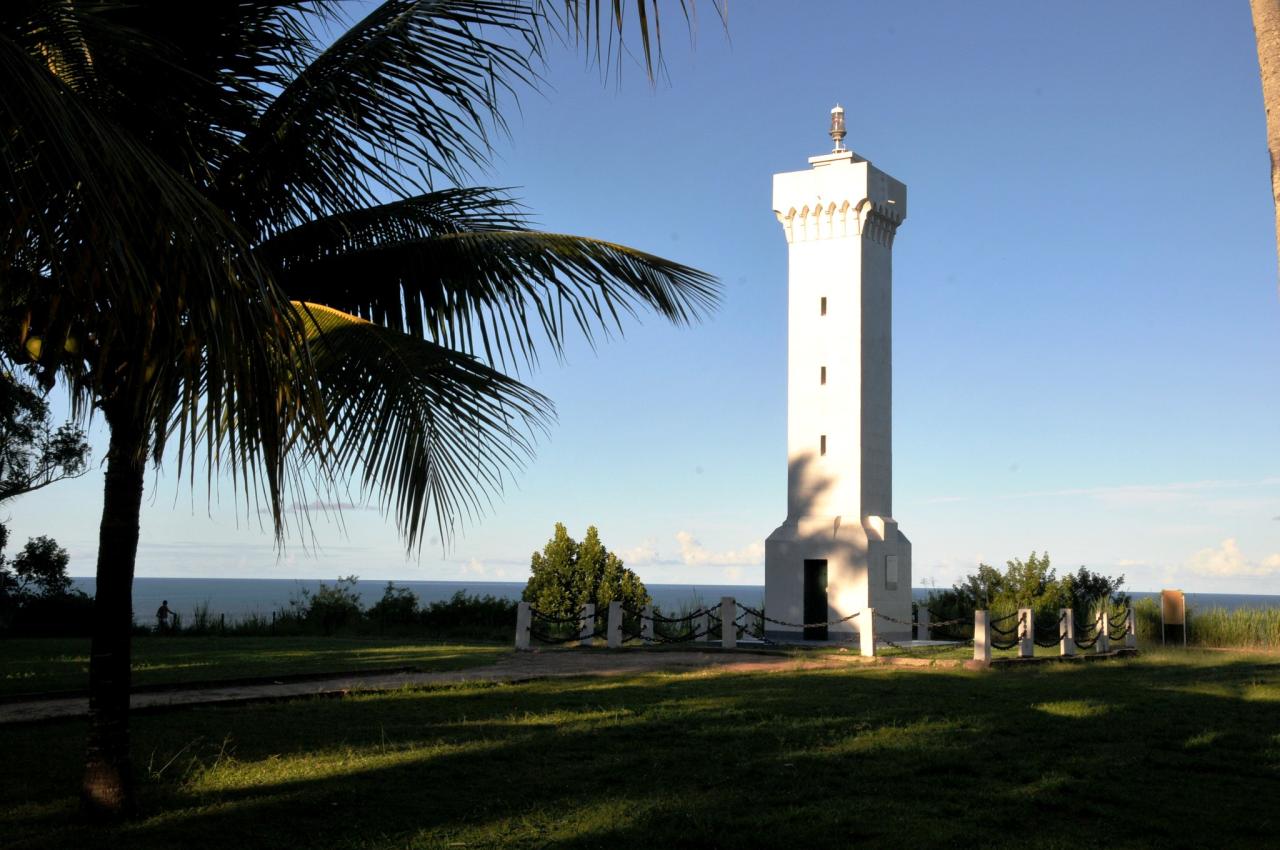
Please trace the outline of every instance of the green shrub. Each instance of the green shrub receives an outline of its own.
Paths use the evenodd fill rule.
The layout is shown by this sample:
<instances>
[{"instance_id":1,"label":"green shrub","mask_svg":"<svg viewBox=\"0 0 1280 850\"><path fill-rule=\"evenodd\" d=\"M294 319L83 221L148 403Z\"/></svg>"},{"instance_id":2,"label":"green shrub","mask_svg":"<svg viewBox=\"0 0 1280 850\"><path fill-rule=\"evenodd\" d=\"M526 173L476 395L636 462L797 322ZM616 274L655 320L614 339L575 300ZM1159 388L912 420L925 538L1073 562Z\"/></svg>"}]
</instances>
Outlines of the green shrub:
<instances>
[{"instance_id":1,"label":"green shrub","mask_svg":"<svg viewBox=\"0 0 1280 850\"><path fill-rule=\"evenodd\" d=\"M420 610L418 621L422 629L431 636L463 640L480 640L509 641L515 630L518 602L486 594L472 596L458 590L449 600L432 602Z\"/></svg>"},{"instance_id":2,"label":"green shrub","mask_svg":"<svg viewBox=\"0 0 1280 850\"><path fill-rule=\"evenodd\" d=\"M323 634L328 635L359 624L362 614L359 595L356 589L358 576L338 577L333 587L322 582L317 590L313 592L304 587L290 603L298 617L311 627L318 627Z\"/></svg>"},{"instance_id":3,"label":"green shrub","mask_svg":"<svg viewBox=\"0 0 1280 850\"><path fill-rule=\"evenodd\" d=\"M66 551L50 538L42 536L29 539L23 549L12 559L5 559L3 552L8 536L7 529L0 523L0 634L36 636L85 636L89 634L92 618L93 600L74 586L67 572L69 557Z\"/></svg>"},{"instance_id":4,"label":"green shrub","mask_svg":"<svg viewBox=\"0 0 1280 850\"><path fill-rule=\"evenodd\" d=\"M412 625L417 621L419 614L419 599L409 588L396 586L393 582L388 582L381 599L370 608L367 613L368 618L382 627Z\"/></svg>"},{"instance_id":5,"label":"green shrub","mask_svg":"<svg viewBox=\"0 0 1280 850\"><path fill-rule=\"evenodd\" d=\"M94 599L77 590L63 595L37 596L25 600L20 608L13 611L8 622L7 630L10 634L35 637L87 637L91 633Z\"/></svg>"},{"instance_id":6,"label":"green shrub","mask_svg":"<svg viewBox=\"0 0 1280 850\"><path fill-rule=\"evenodd\" d=\"M602 544L596 526L590 526L582 542L573 541L563 523L556 523L554 535L540 552L533 553L531 560L531 575L521 597L539 611L554 617L575 617L587 603L595 605L598 621L602 625L610 602L620 600L625 608L637 612L652 602L647 590L636 574ZM639 628L638 617L632 616L624 624L624 630L633 631Z\"/></svg>"},{"instance_id":7,"label":"green shrub","mask_svg":"<svg viewBox=\"0 0 1280 850\"><path fill-rule=\"evenodd\" d=\"M1018 558L1008 561L1003 572L987 564L980 564L978 570L950 588L930 591L927 603L931 621L962 620L958 625L933 630L934 637L963 639L971 634L974 610L987 608L993 618L1003 617L1025 607L1033 609L1033 619L1042 624L1058 620L1060 608L1072 608L1077 621L1088 622L1104 599L1109 599L1113 608L1128 605L1129 596L1120 590L1124 582L1124 576L1112 578L1092 571L1082 566L1074 573L1068 573L1059 578L1051 564L1049 552L1038 554L1033 551L1025 561Z\"/></svg>"}]
</instances>

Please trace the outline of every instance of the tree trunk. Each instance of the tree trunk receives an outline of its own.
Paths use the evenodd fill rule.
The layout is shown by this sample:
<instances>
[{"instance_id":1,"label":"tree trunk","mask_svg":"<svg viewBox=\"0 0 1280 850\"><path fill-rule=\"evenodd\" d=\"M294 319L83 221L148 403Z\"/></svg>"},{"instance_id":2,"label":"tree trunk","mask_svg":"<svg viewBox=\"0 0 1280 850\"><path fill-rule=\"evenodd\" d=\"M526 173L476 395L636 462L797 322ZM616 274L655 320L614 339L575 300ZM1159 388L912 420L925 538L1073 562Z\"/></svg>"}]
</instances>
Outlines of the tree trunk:
<instances>
[{"instance_id":1,"label":"tree trunk","mask_svg":"<svg viewBox=\"0 0 1280 850\"><path fill-rule=\"evenodd\" d=\"M115 819L135 814L134 786L130 759L128 719L131 677L132 584L139 533L139 521L145 469L146 445L145 433L128 413L106 416L111 435L107 460L97 566L97 586L93 613L90 670L90 727L81 798L83 811L93 819Z\"/></svg>"},{"instance_id":2,"label":"tree trunk","mask_svg":"<svg viewBox=\"0 0 1280 850\"><path fill-rule=\"evenodd\" d=\"M1260 71L1263 99L1266 116L1267 138L1270 156L1273 199L1276 209L1277 251L1280 258L1280 0L1250 0Z\"/></svg>"}]
</instances>

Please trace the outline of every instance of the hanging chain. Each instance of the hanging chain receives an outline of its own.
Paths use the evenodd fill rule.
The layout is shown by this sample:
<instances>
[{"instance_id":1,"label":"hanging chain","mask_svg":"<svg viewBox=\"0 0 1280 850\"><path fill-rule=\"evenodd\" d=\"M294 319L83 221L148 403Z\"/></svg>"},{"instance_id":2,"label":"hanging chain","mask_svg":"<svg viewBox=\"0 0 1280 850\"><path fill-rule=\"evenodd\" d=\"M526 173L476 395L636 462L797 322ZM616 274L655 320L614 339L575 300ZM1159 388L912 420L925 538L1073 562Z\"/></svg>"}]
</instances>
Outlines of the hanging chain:
<instances>
[{"instance_id":1,"label":"hanging chain","mask_svg":"<svg viewBox=\"0 0 1280 850\"><path fill-rule=\"evenodd\" d=\"M578 614L570 617L558 617L538 610L530 606L529 610L533 616L545 621L556 624L569 624L578 623L584 618L583 615L585 608L580 608Z\"/></svg>"},{"instance_id":2,"label":"hanging chain","mask_svg":"<svg viewBox=\"0 0 1280 850\"><path fill-rule=\"evenodd\" d=\"M808 623L795 623L778 620L767 616L762 612L748 606L740 606L744 612L757 616L762 620L781 626L809 629L833 626L847 622L859 616L863 612L859 611L840 619L822 622Z\"/></svg>"}]
</instances>

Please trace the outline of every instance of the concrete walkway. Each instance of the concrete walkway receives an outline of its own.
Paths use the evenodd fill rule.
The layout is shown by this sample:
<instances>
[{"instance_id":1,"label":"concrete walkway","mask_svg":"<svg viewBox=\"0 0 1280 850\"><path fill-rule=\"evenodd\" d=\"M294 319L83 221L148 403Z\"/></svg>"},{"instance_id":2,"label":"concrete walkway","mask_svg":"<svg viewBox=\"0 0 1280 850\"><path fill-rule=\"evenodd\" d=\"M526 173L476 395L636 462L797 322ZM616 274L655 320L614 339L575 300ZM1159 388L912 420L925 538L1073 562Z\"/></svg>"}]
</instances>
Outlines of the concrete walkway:
<instances>
[{"instance_id":1,"label":"concrete walkway","mask_svg":"<svg viewBox=\"0 0 1280 850\"><path fill-rule=\"evenodd\" d=\"M548 678L621 675L658 670L685 671L712 668L724 671L756 671L823 667L846 663L846 656L825 655L803 660L781 656L741 652L640 652L557 651L514 653L491 665L444 672L415 672L351 674L337 677L304 681L228 686L194 685L188 689L134 693L131 699L132 709L152 710L191 705L224 704L314 696L338 696L354 691L387 691L401 688L475 682L517 682ZM8 724L88 716L89 704L87 697L66 697L54 699L0 704L0 724Z\"/></svg>"}]
</instances>

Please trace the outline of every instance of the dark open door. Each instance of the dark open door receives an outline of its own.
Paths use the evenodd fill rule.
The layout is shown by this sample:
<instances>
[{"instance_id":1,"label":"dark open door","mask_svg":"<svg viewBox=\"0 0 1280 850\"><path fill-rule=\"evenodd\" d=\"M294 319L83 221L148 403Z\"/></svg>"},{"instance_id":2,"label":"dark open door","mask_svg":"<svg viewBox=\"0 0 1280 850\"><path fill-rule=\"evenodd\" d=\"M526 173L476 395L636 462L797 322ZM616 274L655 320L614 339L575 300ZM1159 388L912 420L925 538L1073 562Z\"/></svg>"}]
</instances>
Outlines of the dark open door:
<instances>
[{"instance_id":1,"label":"dark open door","mask_svg":"<svg viewBox=\"0 0 1280 850\"><path fill-rule=\"evenodd\" d=\"M828 640L828 629L825 623L828 618L827 577L827 560L808 560L804 560L804 599L803 603L804 615L803 619L805 623L823 623L825 625L804 629L804 640Z\"/></svg>"}]
</instances>

